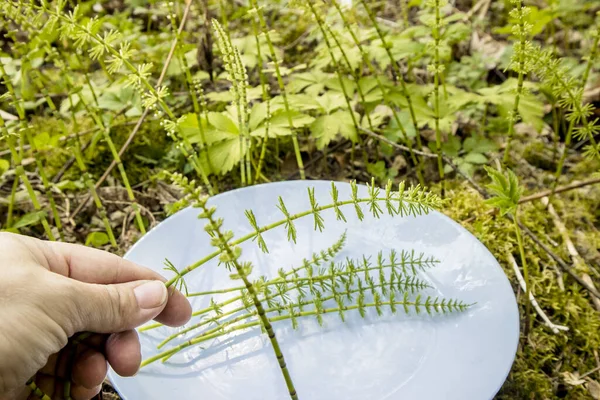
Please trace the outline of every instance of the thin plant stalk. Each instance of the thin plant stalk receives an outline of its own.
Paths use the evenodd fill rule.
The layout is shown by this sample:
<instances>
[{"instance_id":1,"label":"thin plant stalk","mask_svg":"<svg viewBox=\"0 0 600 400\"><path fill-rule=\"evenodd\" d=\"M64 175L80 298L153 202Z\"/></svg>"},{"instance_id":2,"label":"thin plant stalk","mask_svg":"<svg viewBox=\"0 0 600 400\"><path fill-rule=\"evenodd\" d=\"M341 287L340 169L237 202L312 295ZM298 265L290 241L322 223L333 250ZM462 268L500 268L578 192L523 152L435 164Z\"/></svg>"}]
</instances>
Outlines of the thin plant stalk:
<instances>
[{"instance_id":1,"label":"thin plant stalk","mask_svg":"<svg viewBox=\"0 0 600 400\"><path fill-rule=\"evenodd\" d=\"M101 201L94 186L94 183L89 174L81 153L81 144L78 135L75 135L73 146L76 163L82 173L83 180L90 191L100 215L111 244L113 247L117 248L117 243L105 210L104 206ZM64 135L68 137L68 134L65 123L60 117L58 110L52 99L37 74L31 78L43 95L48 106L56 118L61 120L61 127ZM68 97L71 107L71 114L73 126L76 132L78 126L74 111L74 107L71 94L69 93ZM65 71L63 71L63 77L67 83L67 87L69 91L72 89L70 82Z\"/></svg>"},{"instance_id":2,"label":"thin plant stalk","mask_svg":"<svg viewBox=\"0 0 600 400\"><path fill-rule=\"evenodd\" d=\"M261 85L262 99L267 108L265 122L265 133L262 144L258 163L256 170L255 181L258 181L261 171L268 142L271 115L270 110L270 96L267 81L263 70L264 66L259 34L260 36L259 24L253 15L251 19L252 23L252 27L256 45L257 53L257 68Z\"/></svg>"},{"instance_id":3,"label":"thin plant stalk","mask_svg":"<svg viewBox=\"0 0 600 400\"><path fill-rule=\"evenodd\" d=\"M284 283L292 285L282 292L276 292L271 295L263 297L262 301L266 301L273 300L288 292L296 289L299 282L303 280L308 281L314 279L311 283L321 280L326 281L330 280L334 277L341 275L326 275L313 278L301 278L298 280L289 280L289 281L273 283L274 285ZM215 318L210 318L204 320L181 331L174 333L162 341L157 347L160 349L173 340L193 330L215 322ZM414 281L410 279L402 279L394 283L399 286L410 288L424 288L428 287L424 282ZM243 311L248 308L244 305L226 312L218 316L219 320ZM250 317L256 313L237 317L234 321L219 323L218 329L222 327L226 324L230 324ZM355 272L356 274L372 270L381 270L380 266L375 267L360 269ZM342 293L337 293L343 295L350 295L354 293L358 293L360 289L356 289ZM265 311L269 313L281 310L277 308L270 308ZM331 297L321 299L324 301L335 298L332 295ZM242 298L238 296L235 301L240 301ZM390 284L380 284L375 286L385 286ZM307 302L300 305L308 305L312 302ZM342 275L348 275L352 273L348 272Z\"/></svg>"},{"instance_id":4,"label":"thin plant stalk","mask_svg":"<svg viewBox=\"0 0 600 400\"><path fill-rule=\"evenodd\" d=\"M590 54L589 54L587 63L586 68L582 77L582 89L586 90L585 89L593 65L596 58L598 54L598 48L600 44L600 20L596 29Z\"/></svg>"},{"instance_id":5,"label":"thin plant stalk","mask_svg":"<svg viewBox=\"0 0 600 400\"><path fill-rule=\"evenodd\" d=\"M525 21L523 14L522 0L519 0L515 3L517 4L516 9L519 16L518 20L519 42L517 59L518 81L513 108L509 118L508 135L507 141L502 161L502 165L506 166L509 160L511 144L514 136L514 124L518 121L520 99L523 91L524 76L525 68L526 35L525 30Z\"/></svg>"},{"instance_id":6,"label":"thin plant stalk","mask_svg":"<svg viewBox=\"0 0 600 400\"><path fill-rule=\"evenodd\" d=\"M13 135L8 130L6 126L5 121L0 114L0 131L7 141L11 154L12 159L16 174L24 184L34 208L38 212L43 212L37 196L27 176L22 164L22 158L19 153L15 144ZM49 240L54 241L56 240L44 213L40 214L40 221Z\"/></svg>"},{"instance_id":7,"label":"thin plant stalk","mask_svg":"<svg viewBox=\"0 0 600 400\"><path fill-rule=\"evenodd\" d=\"M366 51L364 49L354 31L350 25L344 13L337 0L331 0L339 15L346 29L350 34L355 44L360 51L364 63L368 68L371 75L376 81L378 89L382 94L384 102L392 112L392 115L403 137L405 143L409 150L409 154L412 161L415 166L418 179L420 184L424 186L425 184L422 172L422 166L418 166L422 161L418 161L413 149L412 142L408 137L407 133L400 119L395 106L390 101L386 90Z\"/></svg>"},{"instance_id":8,"label":"thin plant stalk","mask_svg":"<svg viewBox=\"0 0 600 400\"><path fill-rule=\"evenodd\" d=\"M17 97L16 93L4 68L4 64L0 60L0 73L8 92L12 98L18 115L20 128L22 132L24 132L27 140L33 153L33 156L49 203L51 212L61 240L64 240L62 229L62 222L52 194L52 186L46 175L44 167L39 156L38 155L39 151L31 133L31 130L26 121L26 115L21 102Z\"/></svg>"},{"instance_id":9,"label":"thin plant stalk","mask_svg":"<svg viewBox=\"0 0 600 400\"><path fill-rule=\"evenodd\" d=\"M445 188L445 182L444 169L442 157L441 140L441 133L439 124L440 116L439 86L441 74L443 67L440 62L439 48L441 41L441 27L440 4L440 0L434 0L435 20L432 31L434 40L434 91L435 133L436 145L437 163L439 176L442 182L442 195L444 194Z\"/></svg>"},{"instance_id":10,"label":"thin plant stalk","mask_svg":"<svg viewBox=\"0 0 600 400\"><path fill-rule=\"evenodd\" d=\"M531 303L529 295L530 295L530 284L529 271L525 254L522 235L519 225L518 218L518 209L516 209L515 214L513 219L513 223L521 260L522 261L523 273L526 285L526 290L525 294L526 300L526 309L525 313L526 317L525 319L526 323L525 332L525 337L530 327L530 313Z\"/></svg>"},{"instance_id":11,"label":"thin plant stalk","mask_svg":"<svg viewBox=\"0 0 600 400\"><path fill-rule=\"evenodd\" d=\"M389 203L390 201L394 201L398 203L398 209L394 210L388 209L388 212L394 212L401 215L425 213L438 204L438 198L426 198L424 194L419 187L407 189L401 184L398 191L392 194L386 192L386 196L378 196L372 193L370 197L353 197L352 199L339 201L335 196L333 202L329 204L321 206L316 206L309 210L292 214L286 213L285 218L267 225L260 227L254 232L249 233L231 242L230 245L236 246L248 240L255 239L261 234L265 232L281 226L286 226L289 230L293 221L311 215L317 215L321 212L326 210L333 209L339 212L341 207L348 205L354 205L357 210L359 210L359 204L375 204L379 202ZM178 275L167 282L165 286L170 287L187 274L200 267L209 261L219 256L220 250L209 254L184 268L178 271ZM288 232L289 237L293 240L293 235ZM410 196L416 196L411 199Z\"/></svg>"},{"instance_id":12,"label":"thin plant stalk","mask_svg":"<svg viewBox=\"0 0 600 400\"><path fill-rule=\"evenodd\" d=\"M262 10L258 5L257 0L249 0L257 15L262 32L265 36L266 41L269 48L270 56L273 62L274 67L277 80L287 116L289 127L292 133L292 140L295 154L301 180L306 179L303 161L301 156L299 144L296 130L294 128L291 112L283 79L280 71L279 62L272 42L269 34L268 29Z\"/></svg>"},{"instance_id":13,"label":"thin plant stalk","mask_svg":"<svg viewBox=\"0 0 600 400\"><path fill-rule=\"evenodd\" d=\"M177 52L177 56L184 72L189 95L192 99L192 103L198 126L200 154L204 159L209 171L205 171L198 159L195 159L193 165L200 178L201 178L209 193L212 194L213 190L212 185L207 176L211 174L213 169L211 163L207 148L204 129L201 118L201 111L199 102L197 92L201 87L201 82L193 82L188 62L186 56L181 51L178 46L175 51ZM177 43L182 43L182 39L180 31L175 22L174 16L171 20L171 27L174 34L175 34ZM195 157L195 153L193 150L191 153ZM185 147L191 148L191 144Z\"/></svg>"},{"instance_id":14,"label":"thin plant stalk","mask_svg":"<svg viewBox=\"0 0 600 400\"><path fill-rule=\"evenodd\" d=\"M15 175L15 176L11 190L8 206L6 222L6 227L9 228L12 226L12 220L16 195L17 189L19 185L20 180L20 176L16 174Z\"/></svg>"},{"instance_id":15,"label":"thin plant stalk","mask_svg":"<svg viewBox=\"0 0 600 400\"><path fill-rule=\"evenodd\" d=\"M417 313L421 312L421 309L426 307L424 303L419 299L411 300L405 298L400 301L381 301L377 302L348 305L304 311L295 311L292 313L274 316L269 319L273 322L278 322L293 319L300 317L320 316L324 314L331 314L349 311L359 311L366 308L380 309L383 307L395 308L399 306L403 307L407 313L412 309ZM144 360L140 366L144 367L158 360L168 358L174 354L188 347L228 334L261 325L261 321L252 321L247 323L237 325L225 331L220 331L212 334L200 336L189 340L177 346ZM429 307L439 312L446 312L456 310L463 310L469 307L467 304L459 303L441 306L438 299L430 300L433 301Z\"/></svg>"},{"instance_id":16,"label":"thin plant stalk","mask_svg":"<svg viewBox=\"0 0 600 400\"><path fill-rule=\"evenodd\" d=\"M208 222L207 229L222 250L227 256L228 260L228 264L234 267L238 276L243 282L251 298L260 320L261 325L267 334L276 357L286 384L291 400L298 400L298 395L295 388L284 357L279 342L263 306L258 297L257 291L248 277L247 268L239 263L238 256L235 251L228 242L228 240L220 230L221 222L217 222L213 216L215 209L208 209L205 199L198 204L204 211L202 215Z\"/></svg>"},{"instance_id":17,"label":"thin plant stalk","mask_svg":"<svg viewBox=\"0 0 600 400\"><path fill-rule=\"evenodd\" d=\"M407 89L405 81L399 67L390 50L390 46L385 39L383 32L380 27L376 17L365 0L360 0L367 13L370 20L374 27L390 61L392 69L401 86L402 92L407 101L407 104L415 132L416 141L418 150L422 150L422 142L420 136L418 124L416 117L416 115L410 94ZM423 169L423 159L421 158L421 162L418 164L419 168Z\"/></svg>"},{"instance_id":18,"label":"thin plant stalk","mask_svg":"<svg viewBox=\"0 0 600 400\"><path fill-rule=\"evenodd\" d=\"M117 167L120 174L121 180L126 190L127 195L135 214L136 223L141 234L146 234L146 229L141 214L139 206L137 203L133 190L130 184L129 179L116 147L110 135L110 126L105 124L95 110L88 105L82 95L79 92L78 95L80 102L91 116L96 125L101 132L114 160L117 164Z\"/></svg>"},{"instance_id":19,"label":"thin plant stalk","mask_svg":"<svg viewBox=\"0 0 600 400\"><path fill-rule=\"evenodd\" d=\"M307 0L306 3L309 7L321 31L332 62L338 78L350 116L356 131L357 137L360 141L359 131L360 133L360 126L353 109L349 95L341 73L341 68L333 53L333 48L328 38L327 31L325 24L321 19L311 0ZM341 46L335 37L335 39L341 50ZM366 153L364 151L365 161L367 161ZM348 60L349 69L351 69L351 67ZM342 51L343 57L346 53ZM355 84L359 85L358 80Z\"/></svg>"}]
</instances>

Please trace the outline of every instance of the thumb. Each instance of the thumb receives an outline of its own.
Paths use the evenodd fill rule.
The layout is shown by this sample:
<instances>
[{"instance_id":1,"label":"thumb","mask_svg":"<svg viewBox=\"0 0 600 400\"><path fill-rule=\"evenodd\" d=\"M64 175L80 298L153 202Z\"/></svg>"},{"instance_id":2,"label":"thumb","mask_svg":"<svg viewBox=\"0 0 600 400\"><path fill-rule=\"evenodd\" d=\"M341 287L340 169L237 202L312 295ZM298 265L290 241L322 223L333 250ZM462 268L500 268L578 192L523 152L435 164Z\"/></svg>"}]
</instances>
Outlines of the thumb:
<instances>
[{"instance_id":1,"label":"thumb","mask_svg":"<svg viewBox=\"0 0 600 400\"><path fill-rule=\"evenodd\" d=\"M75 288L70 292L78 296L74 299L76 312L73 323L74 332L89 331L97 333L114 333L133 329L158 316L166 306L169 292L162 281L138 281L119 284L108 285L90 284L73 281Z\"/></svg>"}]
</instances>

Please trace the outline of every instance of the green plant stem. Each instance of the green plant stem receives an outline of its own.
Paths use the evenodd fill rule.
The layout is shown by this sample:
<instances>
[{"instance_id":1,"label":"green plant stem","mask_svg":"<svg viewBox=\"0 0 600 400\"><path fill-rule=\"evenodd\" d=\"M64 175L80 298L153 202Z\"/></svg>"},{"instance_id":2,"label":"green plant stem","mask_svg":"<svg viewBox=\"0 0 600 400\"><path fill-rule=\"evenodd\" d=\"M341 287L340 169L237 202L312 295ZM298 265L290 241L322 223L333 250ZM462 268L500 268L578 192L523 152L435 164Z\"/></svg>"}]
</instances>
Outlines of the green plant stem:
<instances>
[{"instance_id":1,"label":"green plant stem","mask_svg":"<svg viewBox=\"0 0 600 400\"><path fill-rule=\"evenodd\" d=\"M277 80L280 90L287 116L289 128L292 133L292 140L295 154L300 176L302 180L306 179L303 161L301 156L297 133L294 128L291 112L284 83L281 74L279 64L275 50L269 34L268 29L262 10L258 5L257 0L250 0L250 4L256 11L262 31L265 36L274 67Z\"/></svg>"},{"instance_id":2,"label":"green plant stem","mask_svg":"<svg viewBox=\"0 0 600 400\"><path fill-rule=\"evenodd\" d=\"M248 240L256 238L257 235L273 229L277 227L285 225L289 222L330 209L336 209L342 206L349 205L353 205L357 206L361 203L371 203L374 201L379 201L383 202L391 200L385 197L379 197L374 199L369 197L352 200L339 201L327 205L315 207L314 209L309 210L290 215L289 218L285 218L279 221L260 227L258 230L245 235L230 243L231 246L236 246ZM206 263L222 253L217 250L192 264L179 271L178 276L173 278L166 283L169 288L176 280ZM400 197L392 201L398 201L401 206L405 203L409 203L412 210L425 211L429 211L429 206L407 200ZM402 192L400 196L405 195Z\"/></svg>"},{"instance_id":3,"label":"green plant stem","mask_svg":"<svg viewBox=\"0 0 600 400\"><path fill-rule=\"evenodd\" d=\"M43 211L37 197L22 165L22 159L18 152L11 136L6 127L4 119L0 115L0 128L2 129L2 133L6 136L11 155L15 169L16 174L24 184L34 208L37 212ZM56 240L44 213L40 216L41 223L49 240L54 241Z\"/></svg>"},{"instance_id":4,"label":"green plant stem","mask_svg":"<svg viewBox=\"0 0 600 400\"><path fill-rule=\"evenodd\" d=\"M333 52L333 48L327 36L327 30L312 2L308 0L305 2L309 7L320 29L329 54L337 76L351 118L358 135L359 125L355 115L353 109L341 72L341 67L335 57ZM341 50L341 46L337 40L337 38L334 39ZM351 67L349 60L348 62L349 69ZM355 81L358 87L359 82ZM345 51L341 53L345 56Z\"/></svg>"},{"instance_id":5,"label":"green plant stem","mask_svg":"<svg viewBox=\"0 0 600 400\"><path fill-rule=\"evenodd\" d=\"M238 275L243 282L251 298L262 325L267 334L284 378L291 400L298 400L298 396L288 369L286 363L284 356L273 328L259 299L255 288L248 278L247 273L244 268L240 265L232 248L220 230L220 225L213 217L213 212L207 208L205 201L201 205L205 216L213 230L211 231L214 239L218 240L220 246L227 255L229 259L230 264L234 266Z\"/></svg>"},{"instance_id":6,"label":"green plant stem","mask_svg":"<svg viewBox=\"0 0 600 400\"><path fill-rule=\"evenodd\" d=\"M382 44L390 61L393 70L401 86L402 92L407 101L407 104L415 132L416 141L418 150L422 150L422 142L420 136L418 124L416 117L416 115L410 94L406 88L406 84L399 67L392 54L390 49L391 47L387 42L383 33L375 16L365 0L359 0L367 12L369 19L375 28L379 38L382 42ZM423 158L418 165L422 169Z\"/></svg>"},{"instance_id":7,"label":"green plant stem","mask_svg":"<svg viewBox=\"0 0 600 400\"><path fill-rule=\"evenodd\" d=\"M275 293L270 296L266 296L261 301L266 301L273 300L281 296L282 293L297 289L299 281L329 281L339 276L355 274L381 269L381 267L377 266L371 268L358 270L341 274L317 276L313 278L306 278L298 280L291 280L286 282L293 286L287 287L285 292L279 293ZM369 290L380 287L385 288L389 285L391 291L394 285L407 291L414 292L417 288L422 289L429 287L427 284L409 279L401 279L399 277L397 282L385 282L373 285L373 287L369 286ZM193 330L217 321L213 318L209 318L202 321L179 332L173 334L161 342L157 347L159 349L178 337L183 335ZM211 334L224 327L256 315L257 313L253 312L237 317L232 320L219 323L217 327L210 330L202 335ZM337 291L335 295L323 297L321 301L325 301L333 299L337 296L351 296L352 294L362 292L365 288L342 291ZM246 305L234 309L217 316L220 319L230 316L247 309ZM302 301L292 306L300 308L307 305L313 304L313 301ZM266 313L281 312L281 307L272 307L266 310Z\"/></svg>"},{"instance_id":8,"label":"green plant stem","mask_svg":"<svg viewBox=\"0 0 600 400\"><path fill-rule=\"evenodd\" d=\"M401 306L405 308L405 312L409 312L412 307L416 313L420 313L426 304L416 300L403 300L401 301L382 301L378 303L365 303L361 305L350 305L339 307L324 308L320 310L300 311L293 314L285 314L271 317L271 322L277 322L299 317L304 317L315 316L323 314L339 313L341 311L347 311L358 310L361 308L376 308L397 306ZM231 328L226 331L191 339L177 346L162 352L143 361L141 365L143 367L161 359L167 358L180 351L188 347L225 335L241 330L261 325L261 321L253 321L247 323L238 325ZM441 307L440 304L436 307L432 305L428 306L439 312L462 311L470 306L461 303L454 305Z\"/></svg>"},{"instance_id":9,"label":"green plant stem","mask_svg":"<svg viewBox=\"0 0 600 400\"><path fill-rule=\"evenodd\" d=\"M6 227L7 229L11 227L12 225L12 219L14 207L17 188L18 188L20 180L20 176L16 174L15 175L15 176L11 190L11 194L10 194L7 213L6 222Z\"/></svg>"},{"instance_id":10,"label":"green plant stem","mask_svg":"<svg viewBox=\"0 0 600 400\"><path fill-rule=\"evenodd\" d=\"M269 137L269 128L271 115L270 114L270 97L264 72L264 65L259 35L260 35L259 24L253 16L251 19L253 32L255 39L257 54L257 68L261 85L262 101L266 104L267 110L265 121L265 133L262 144L258 163L254 180L258 182L264 160Z\"/></svg>"},{"instance_id":11,"label":"green plant stem","mask_svg":"<svg viewBox=\"0 0 600 400\"><path fill-rule=\"evenodd\" d=\"M95 110L89 107L82 95L78 92L80 102L91 116L98 128L101 132L114 160L117 164L118 169L129 200L131 201L139 231L142 235L146 233L146 229L142 219L139 206L137 203L126 172L124 166L113 141L110 135L110 126L105 124Z\"/></svg>"},{"instance_id":12,"label":"green plant stem","mask_svg":"<svg viewBox=\"0 0 600 400\"><path fill-rule=\"evenodd\" d=\"M33 377L26 384L26 385L31 391L31 393L41 400L51 400L53 399L46 394L38 387L34 381Z\"/></svg>"},{"instance_id":13,"label":"green plant stem","mask_svg":"<svg viewBox=\"0 0 600 400\"><path fill-rule=\"evenodd\" d=\"M406 130L400 119L395 106L389 99L387 91L384 86L367 53L364 49L346 17L337 0L330 0L336 9L346 29L350 34L355 44L359 50L364 63L368 68L371 75L376 81L378 89L382 94L385 105L392 111L392 115L396 124L400 130L404 140L405 144L409 149L409 154L412 161L416 168L416 171L419 182L422 186L426 186L422 172L422 161L418 161L413 149L412 142L408 137Z\"/></svg>"},{"instance_id":14,"label":"green plant stem","mask_svg":"<svg viewBox=\"0 0 600 400\"><path fill-rule=\"evenodd\" d=\"M24 133L27 140L33 153L33 155L50 207L51 212L61 240L64 240L62 229L62 223L52 192L52 186L46 175L45 170L39 155L39 151L31 133L31 130L27 123L24 109L21 100L18 99L15 91L10 79L6 74L4 65L0 60L0 73L8 92L11 96L14 102L14 107L16 108L19 120L20 129Z\"/></svg>"},{"instance_id":15,"label":"green plant stem","mask_svg":"<svg viewBox=\"0 0 600 400\"><path fill-rule=\"evenodd\" d=\"M509 161L511 144L514 136L514 124L517 122L519 114L519 108L520 98L522 94L524 78L525 58L524 52L526 51L525 47L526 43L525 30L524 26L525 22L522 16L523 9L522 8L522 0L517 1L517 9L519 13L519 48L520 46L518 57L518 83L513 108L509 122L508 131L508 137L502 161L503 166L505 167Z\"/></svg>"},{"instance_id":16,"label":"green plant stem","mask_svg":"<svg viewBox=\"0 0 600 400\"><path fill-rule=\"evenodd\" d=\"M206 187L208 192L212 195L213 191L212 185L208 178L208 176L213 170L210 158L208 153L204 129L201 118L201 111L195 85L201 85L201 83L194 84L187 60L185 54L182 54L180 49L177 49L178 57L184 71L189 95L191 96L194 112L198 125L200 154L204 157L204 160L208 168L208 172L204 170L194 151L192 146L188 143L183 142L191 151L192 157L195 158L193 165L196 171ZM174 25L172 27L173 32L176 36L177 43L183 42L178 27Z\"/></svg>"},{"instance_id":17,"label":"green plant stem","mask_svg":"<svg viewBox=\"0 0 600 400\"><path fill-rule=\"evenodd\" d=\"M592 45L585 71L582 77L582 88L584 91L593 65L598 53L598 49L600 40L600 24L599 22L595 33L595 37Z\"/></svg>"},{"instance_id":18,"label":"green plant stem","mask_svg":"<svg viewBox=\"0 0 600 400\"><path fill-rule=\"evenodd\" d=\"M434 43L434 65L435 69L434 80L435 124L436 151L437 155L437 163L439 176L442 183L442 196L444 196L445 188L444 166L443 165L441 143L441 133L439 125L440 115L439 92L439 87L441 72L441 67L439 49L441 38L441 21L439 0L435 0L435 25L433 29Z\"/></svg>"},{"instance_id":19,"label":"green plant stem","mask_svg":"<svg viewBox=\"0 0 600 400\"><path fill-rule=\"evenodd\" d=\"M522 236L518 220L518 209L515 210L515 215L513 219L513 225L517 239L518 246L523 269L523 273L526 286L525 296L526 300L526 304L525 319L526 323L525 332L525 336L527 336L527 332L529 332L530 326L530 313L531 303L529 295L531 290L530 285L529 271L525 254Z\"/></svg>"},{"instance_id":20,"label":"green plant stem","mask_svg":"<svg viewBox=\"0 0 600 400\"><path fill-rule=\"evenodd\" d=\"M94 181L91 174L89 172L82 153L79 135L75 135L72 145L74 149L74 156L79 168L82 173L82 178L89 190L102 221L108 236L111 244L114 248L118 248L117 242L105 208L97 192ZM73 126L77 132L78 130L78 124L74 109L73 99L70 93L68 97L71 107L71 117ZM71 84L66 73L63 73L69 88Z\"/></svg>"},{"instance_id":21,"label":"green plant stem","mask_svg":"<svg viewBox=\"0 0 600 400\"><path fill-rule=\"evenodd\" d=\"M32 8L36 9L51 15L61 21L86 34L87 37L93 41L99 44L113 57L122 61L125 66L133 75L137 76L141 83L157 100L157 102L172 121L175 119L175 115L165 102L160 97L155 89L145 76L142 75L138 70L128 59L123 57L120 52L104 40L102 36L89 31L90 30L62 14L60 10L55 10L48 7L49 3L43 2L39 5L32 4ZM103 60L99 58L99 63L104 70L108 78L112 80L111 74L107 70Z\"/></svg>"}]
</instances>

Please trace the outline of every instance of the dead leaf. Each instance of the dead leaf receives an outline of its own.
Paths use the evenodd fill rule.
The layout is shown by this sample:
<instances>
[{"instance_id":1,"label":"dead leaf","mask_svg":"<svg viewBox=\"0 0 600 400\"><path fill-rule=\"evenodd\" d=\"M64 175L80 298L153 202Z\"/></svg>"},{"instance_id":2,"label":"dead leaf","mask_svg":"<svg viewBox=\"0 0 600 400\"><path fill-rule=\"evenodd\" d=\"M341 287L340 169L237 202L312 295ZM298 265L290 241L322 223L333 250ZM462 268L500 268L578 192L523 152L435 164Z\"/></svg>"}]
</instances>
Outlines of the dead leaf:
<instances>
[{"instance_id":1,"label":"dead leaf","mask_svg":"<svg viewBox=\"0 0 600 400\"><path fill-rule=\"evenodd\" d=\"M580 378L580 376L579 372L563 372L561 374L565 383L566 383L573 386L577 386L582 384L585 383L585 380Z\"/></svg>"},{"instance_id":2,"label":"dead leaf","mask_svg":"<svg viewBox=\"0 0 600 400\"><path fill-rule=\"evenodd\" d=\"M593 399L598 400L600 400L600 383L594 380L592 380L587 383L586 387Z\"/></svg>"}]
</instances>

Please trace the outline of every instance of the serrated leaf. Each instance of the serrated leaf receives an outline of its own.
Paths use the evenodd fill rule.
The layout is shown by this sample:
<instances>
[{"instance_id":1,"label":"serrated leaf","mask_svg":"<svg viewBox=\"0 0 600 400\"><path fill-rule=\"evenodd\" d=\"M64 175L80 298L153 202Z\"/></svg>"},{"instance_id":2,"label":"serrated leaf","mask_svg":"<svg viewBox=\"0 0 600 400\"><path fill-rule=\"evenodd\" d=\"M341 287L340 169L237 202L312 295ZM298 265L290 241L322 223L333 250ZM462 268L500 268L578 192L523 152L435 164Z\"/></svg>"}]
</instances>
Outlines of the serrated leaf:
<instances>
[{"instance_id":1,"label":"serrated leaf","mask_svg":"<svg viewBox=\"0 0 600 400\"><path fill-rule=\"evenodd\" d=\"M238 164L242 158L242 154L241 150L239 137L234 138L221 141L208 146L208 152L213 170L218 173L224 174L232 170L234 166ZM208 165L205 164L205 157L200 157L201 162L204 164L203 168L208 171Z\"/></svg>"},{"instance_id":2,"label":"serrated leaf","mask_svg":"<svg viewBox=\"0 0 600 400\"><path fill-rule=\"evenodd\" d=\"M318 149L322 149L326 146L339 135L351 140L354 141L358 140L357 134L351 118L347 111L342 111L340 110L330 115L326 115L319 117L312 123L310 127L312 135L316 140L316 145Z\"/></svg>"}]
</instances>

